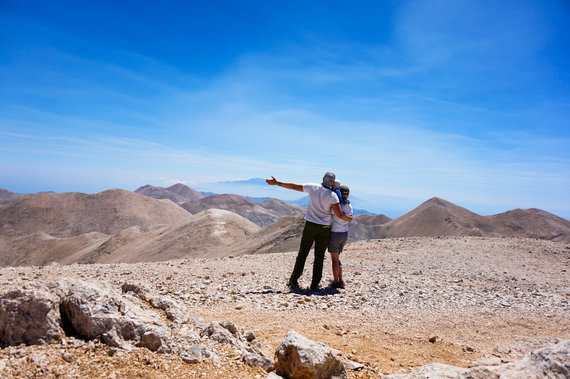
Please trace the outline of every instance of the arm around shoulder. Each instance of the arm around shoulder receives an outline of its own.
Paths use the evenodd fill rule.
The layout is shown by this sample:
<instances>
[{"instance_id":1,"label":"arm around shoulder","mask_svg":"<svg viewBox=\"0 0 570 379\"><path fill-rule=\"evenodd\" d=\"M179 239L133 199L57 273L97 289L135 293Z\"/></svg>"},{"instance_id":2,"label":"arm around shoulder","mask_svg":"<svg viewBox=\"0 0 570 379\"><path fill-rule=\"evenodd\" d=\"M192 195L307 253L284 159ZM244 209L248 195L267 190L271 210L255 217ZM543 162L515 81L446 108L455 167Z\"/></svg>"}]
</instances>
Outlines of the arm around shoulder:
<instances>
[{"instance_id":1,"label":"arm around shoulder","mask_svg":"<svg viewBox=\"0 0 570 379\"><path fill-rule=\"evenodd\" d=\"M350 222L353 220L353 217L345 214L342 210L339 203L336 203L332 205L332 208L336 216L341 219L345 221Z\"/></svg>"}]
</instances>

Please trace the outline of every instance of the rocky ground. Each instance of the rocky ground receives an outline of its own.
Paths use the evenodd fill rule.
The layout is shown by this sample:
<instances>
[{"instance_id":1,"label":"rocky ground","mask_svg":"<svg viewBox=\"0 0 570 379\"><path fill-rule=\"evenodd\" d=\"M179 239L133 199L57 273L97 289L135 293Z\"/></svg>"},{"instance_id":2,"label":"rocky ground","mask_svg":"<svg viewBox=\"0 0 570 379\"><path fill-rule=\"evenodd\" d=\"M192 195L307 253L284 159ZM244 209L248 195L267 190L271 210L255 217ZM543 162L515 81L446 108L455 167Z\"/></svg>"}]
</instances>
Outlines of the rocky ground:
<instances>
[{"instance_id":1,"label":"rocky ground","mask_svg":"<svg viewBox=\"0 0 570 379\"><path fill-rule=\"evenodd\" d=\"M254 331L256 344L270 359L289 330L294 330L311 339L322 342L339 351L341 358L364 364L365 369L349 370L349 378L374 378L389 374L409 372L410 368L437 362L466 367L481 363L492 364L516 360L528 352L570 337L570 244L540 240L508 238L451 237L386 239L354 242L341 255L347 289L291 292L285 286L297 253L285 253L133 264L89 265L0 268L0 283L4 289L17 287L27 282L53 283L63 279L98 282L119 288L126 283L137 283L185 304L190 316L198 316L207 321L230 321L238 327ZM67 335L57 341L35 346L11 346L0 349L0 371L3 377L112 377L265 378L267 371L243 362L230 345L211 345L219 359L188 364L177 354L153 352L142 347L129 351ZM309 259L300 283L308 287L312 263ZM323 286L331 279L330 258L326 259Z\"/></svg>"}]
</instances>

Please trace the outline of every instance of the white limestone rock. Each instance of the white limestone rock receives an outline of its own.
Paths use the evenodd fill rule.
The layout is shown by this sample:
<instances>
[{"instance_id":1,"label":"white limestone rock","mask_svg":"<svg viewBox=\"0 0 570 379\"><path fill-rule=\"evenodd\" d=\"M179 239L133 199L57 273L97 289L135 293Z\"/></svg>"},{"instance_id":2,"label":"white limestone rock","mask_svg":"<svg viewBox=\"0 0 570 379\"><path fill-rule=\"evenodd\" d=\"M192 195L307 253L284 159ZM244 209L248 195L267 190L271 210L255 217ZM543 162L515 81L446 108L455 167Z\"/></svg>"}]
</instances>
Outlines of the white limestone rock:
<instances>
[{"instance_id":1,"label":"white limestone rock","mask_svg":"<svg viewBox=\"0 0 570 379\"><path fill-rule=\"evenodd\" d=\"M341 361L336 355L337 351L328 347L324 343L311 340L292 330L288 332L285 338L276 350L274 367L277 374L288 378L348 378L348 375Z\"/></svg>"},{"instance_id":2,"label":"white limestone rock","mask_svg":"<svg viewBox=\"0 0 570 379\"><path fill-rule=\"evenodd\" d=\"M29 345L42 344L47 341L60 339L63 334L59 310L59 299L44 286L37 283L30 283L18 288L13 288L5 290L0 293L0 347L13 346L23 343Z\"/></svg>"}]
</instances>

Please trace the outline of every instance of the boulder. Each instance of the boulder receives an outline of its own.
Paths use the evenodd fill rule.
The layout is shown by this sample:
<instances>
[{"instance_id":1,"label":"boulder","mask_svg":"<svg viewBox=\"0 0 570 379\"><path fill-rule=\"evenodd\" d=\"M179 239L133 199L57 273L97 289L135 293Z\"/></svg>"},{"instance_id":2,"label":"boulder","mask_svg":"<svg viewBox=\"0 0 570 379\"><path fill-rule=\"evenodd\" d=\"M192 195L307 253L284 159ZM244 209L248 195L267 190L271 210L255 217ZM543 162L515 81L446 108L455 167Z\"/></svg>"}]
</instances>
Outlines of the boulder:
<instances>
[{"instance_id":1,"label":"boulder","mask_svg":"<svg viewBox=\"0 0 570 379\"><path fill-rule=\"evenodd\" d=\"M276 350L275 357L274 367L276 374L287 378L298 379L321 378L348 378L348 375L341 361L336 355L338 352L330 348L323 343L311 340L294 331L289 331L284 339Z\"/></svg>"},{"instance_id":2,"label":"boulder","mask_svg":"<svg viewBox=\"0 0 570 379\"><path fill-rule=\"evenodd\" d=\"M409 374L401 374L384 376L387 379L408 379L431 378L450 378L465 379L470 378L474 379L495 378L513 379L524 378L532 379L547 378L557 378L564 379L570 377L570 340L565 340L556 344L547 346L541 349L532 352L525 355L522 359L504 364L478 365L469 369L453 366L441 364L431 364L418 368L413 369Z\"/></svg>"},{"instance_id":3,"label":"boulder","mask_svg":"<svg viewBox=\"0 0 570 379\"><path fill-rule=\"evenodd\" d=\"M120 292L109 289L105 289L94 283L78 281L80 282L65 282L60 284L61 302L60 308L61 316L68 333L84 338L91 339L99 338L108 345L129 349L132 343L140 347L145 347L153 351L166 352L171 350L171 338L170 331L163 325L158 314L139 304L122 298Z\"/></svg>"},{"instance_id":4,"label":"boulder","mask_svg":"<svg viewBox=\"0 0 570 379\"><path fill-rule=\"evenodd\" d=\"M208 324L203 324L200 332L200 336L222 344L230 345L235 347L236 351L242 357L242 361L253 367L260 367L268 371L273 370L273 361L264 355L262 351L250 343L255 337L248 333L247 336L241 334L238 328L233 322L227 321L218 322L214 321Z\"/></svg>"},{"instance_id":5,"label":"boulder","mask_svg":"<svg viewBox=\"0 0 570 379\"><path fill-rule=\"evenodd\" d=\"M205 347L201 345L192 345L185 348L179 354L183 361L187 363L199 363L212 356L212 352L211 352Z\"/></svg>"},{"instance_id":6,"label":"boulder","mask_svg":"<svg viewBox=\"0 0 570 379\"><path fill-rule=\"evenodd\" d=\"M14 288L5 290L0 293L0 347L19 345L23 343L29 345L41 344L49 340L58 339L64 334L60 326L61 322L59 311L59 300L56 295L51 294L47 288L37 283L26 284L21 288Z\"/></svg>"}]
</instances>

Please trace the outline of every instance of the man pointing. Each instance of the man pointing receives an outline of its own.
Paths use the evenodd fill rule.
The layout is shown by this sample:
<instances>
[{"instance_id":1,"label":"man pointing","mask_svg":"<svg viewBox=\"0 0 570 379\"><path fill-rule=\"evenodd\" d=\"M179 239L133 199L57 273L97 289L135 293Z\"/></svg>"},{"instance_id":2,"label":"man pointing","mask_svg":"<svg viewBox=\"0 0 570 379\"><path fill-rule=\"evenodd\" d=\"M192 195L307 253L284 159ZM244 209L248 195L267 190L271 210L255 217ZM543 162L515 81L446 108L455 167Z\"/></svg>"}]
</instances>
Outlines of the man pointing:
<instances>
[{"instance_id":1,"label":"man pointing","mask_svg":"<svg viewBox=\"0 0 570 379\"><path fill-rule=\"evenodd\" d=\"M332 190L335 179L335 174L331 172L327 172L324 176L321 184L310 183L302 184L298 184L278 181L272 175L271 179L266 179L267 184L274 185L289 189L308 193L309 197L309 202L305 218L305 224L301 240L299 251L296 259L294 268L288 283L289 287L293 289L299 288L298 280L302 274L306 260L311 248L313 241L315 243L314 252L315 257L313 267L313 275L310 290L318 290L322 274L325 253L327 248L331 229L330 228L332 219L331 208L335 215L341 219L348 222L352 221L352 217L344 214L340 206L338 197Z\"/></svg>"}]
</instances>

